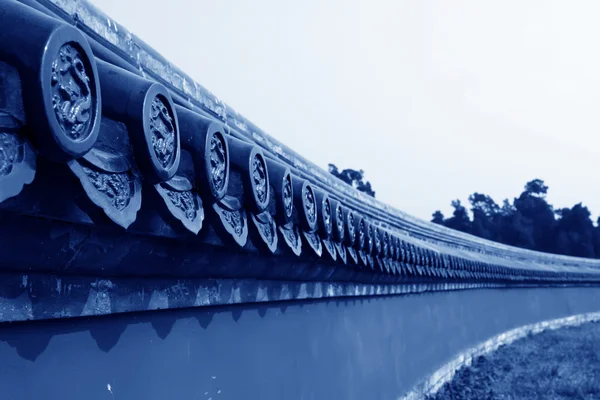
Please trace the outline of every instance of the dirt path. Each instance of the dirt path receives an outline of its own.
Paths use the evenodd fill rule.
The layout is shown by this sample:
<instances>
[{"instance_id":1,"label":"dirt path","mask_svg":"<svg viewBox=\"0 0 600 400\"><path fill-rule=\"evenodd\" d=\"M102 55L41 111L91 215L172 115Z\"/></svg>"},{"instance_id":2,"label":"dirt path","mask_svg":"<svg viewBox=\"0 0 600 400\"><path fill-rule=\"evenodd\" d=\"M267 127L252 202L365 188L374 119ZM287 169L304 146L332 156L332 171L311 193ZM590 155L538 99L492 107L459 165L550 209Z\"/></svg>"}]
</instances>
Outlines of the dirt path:
<instances>
[{"instance_id":1,"label":"dirt path","mask_svg":"<svg viewBox=\"0 0 600 400\"><path fill-rule=\"evenodd\" d=\"M545 399L549 400L562 399L600 399L600 323L588 323L578 327L571 327L528 336L509 345L500 347L497 351L487 356L483 356L474 361L471 367L464 368L457 372L453 381L447 384L434 396L427 400L441 400L534 399Z\"/></svg>"}]
</instances>

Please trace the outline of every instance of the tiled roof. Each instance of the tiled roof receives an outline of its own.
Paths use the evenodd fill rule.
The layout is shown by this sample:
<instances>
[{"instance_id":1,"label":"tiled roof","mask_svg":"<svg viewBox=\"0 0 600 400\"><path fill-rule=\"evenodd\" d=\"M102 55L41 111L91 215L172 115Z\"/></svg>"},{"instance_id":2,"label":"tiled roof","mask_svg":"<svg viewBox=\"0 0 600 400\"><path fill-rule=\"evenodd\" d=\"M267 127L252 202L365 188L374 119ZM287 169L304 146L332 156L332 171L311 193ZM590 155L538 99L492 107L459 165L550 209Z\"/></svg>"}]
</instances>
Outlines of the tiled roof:
<instances>
[{"instance_id":1,"label":"tiled roof","mask_svg":"<svg viewBox=\"0 0 600 400\"><path fill-rule=\"evenodd\" d=\"M130 292L144 296L143 284L128 279L170 278L161 290L171 294L178 306L205 305L204 298L220 298L207 304L278 299L388 294L430 290L521 285L589 284L598 281L600 261L539 253L494 243L419 220L351 188L268 135L156 53L150 47L88 3L74 0L0 1L0 190L0 267L22 274L46 275L66 283L64 275L80 276L84 297L101 286L91 286L93 279L102 279L101 291L121 304ZM230 279L226 295L210 296L215 283ZM135 302L133 293L122 310L149 308Z\"/></svg>"}]
</instances>

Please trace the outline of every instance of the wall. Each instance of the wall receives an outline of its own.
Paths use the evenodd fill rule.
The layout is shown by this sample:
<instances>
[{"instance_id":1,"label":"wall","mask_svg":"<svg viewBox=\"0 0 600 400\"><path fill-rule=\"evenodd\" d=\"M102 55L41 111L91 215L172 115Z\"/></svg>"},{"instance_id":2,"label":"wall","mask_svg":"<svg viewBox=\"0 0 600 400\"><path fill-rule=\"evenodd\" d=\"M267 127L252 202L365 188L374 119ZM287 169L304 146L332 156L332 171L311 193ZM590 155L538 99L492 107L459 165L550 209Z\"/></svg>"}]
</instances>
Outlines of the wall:
<instances>
[{"instance_id":1,"label":"wall","mask_svg":"<svg viewBox=\"0 0 600 400\"><path fill-rule=\"evenodd\" d=\"M6 400L55 399L288 399L397 399L458 353L497 334L525 324L587 312L600 311L600 288L571 287L566 288L496 289L457 291L339 301L332 300L309 303L290 302L260 306L245 305L230 307L188 309L10 324L0 325L0 392Z\"/></svg>"}]
</instances>

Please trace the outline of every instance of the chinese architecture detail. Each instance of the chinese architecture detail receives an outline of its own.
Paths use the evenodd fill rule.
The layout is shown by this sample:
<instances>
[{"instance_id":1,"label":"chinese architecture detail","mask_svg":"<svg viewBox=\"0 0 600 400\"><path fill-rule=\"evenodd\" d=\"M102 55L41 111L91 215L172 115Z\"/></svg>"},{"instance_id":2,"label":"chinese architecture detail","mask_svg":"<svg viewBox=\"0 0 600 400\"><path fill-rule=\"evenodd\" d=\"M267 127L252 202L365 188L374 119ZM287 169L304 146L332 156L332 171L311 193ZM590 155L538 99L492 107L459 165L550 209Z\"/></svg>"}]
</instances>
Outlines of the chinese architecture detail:
<instances>
[{"instance_id":1,"label":"chinese architecture detail","mask_svg":"<svg viewBox=\"0 0 600 400\"><path fill-rule=\"evenodd\" d=\"M96 170L86 166L81 167L97 191L105 195L105 196L115 209L122 212L128 205L133 195L134 189L133 177L129 172L119 173L109 173Z\"/></svg>"},{"instance_id":2,"label":"chinese architecture detail","mask_svg":"<svg viewBox=\"0 0 600 400\"><path fill-rule=\"evenodd\" d=\"M267 202L267 184L266 169L263 158L259 154L255 154L252 161L252 178L253 184L255 188L258 201L262 204Z\"/></svg>"},{"instance_id":3,"label":"chinese architecture detail","mask_svg":"<svg viewBox=\"0 0 600 400\"><path fill-rule=\"evenodd\" d=\"M174 161L176 149L176 132L173 115L168 104L162 96L158 95L152 100L150 120L151 139L155 154L163 168L169 168Z\"/></svg>"},{"instance_id":4,"label":"chinese architecture detail","mask_svg":"<svg viewBox=\"0 0 600 400\"><path fill-rule=\"evenodd\" d=\"M84 54L75 44L67 43L61 47L55 60L52 64L51 80L52 92L52 105L59 124L69 138L76 141L86 139L89 133L92 115L92 105L93 100L90 84L88 61Z\"/></svg>"},{"instance_id":5,"label":"chinese architecture detail","mask_svg":"<svg viewBox=\"0 0 600 400\"><path fill-rule=\"evenodd\" d=\"M170 201L178 208L182 211L187 219L191 221L195 220L197 216L198 205L198 201L196 197L192 191L176 191L167 189L163 189L165 190Z\"/></svg>"},{"instance_id":6,"label":"chinese architecture detail","mask_svg":"<svg viewBox=\"0 0 600 400\"><path fill-rule=\"evenodd\" d=\"M284 212L288 218L292 216L293 211L293 207L292 188L291 175L288 174L285 178L283 185L283 198Z\"/></svg>"},{"instance_id":7,"label":"chinese architecture detail","mask_svg":"<svg viewBox=\"0 0 600 400\"><path fill-rule=\"evenodd\" d=\"M311 186L306 186L303 188L304 206L307 219L310 224L315 224L317 216L316 204L313 192Z\"/></svg>"},{"instance_id":8,"label":"chinese architecture detail","mask_svg":"<svg viewBox=\"0 0 600 400\"><path fill-rule=\"evenodd\" d=\"M224 138L219 134L212 134L210 141L210 174L214 187L218 193L224 188L226 178L226 162L227 158L226 151L226 146L224 142Z\"/></svg>"},{"instance_id":9,"label":"chinese architecture detail","mask_svg":"<svg viewBox=\"0 0 600 400\"><path fill-rule=\"evenodd\" d=\"M0 177L5 176L11 173L13 169L13 166L23 158L23 150L24 140L15 134L4 132L0 132Z\"/></svg>"}]
</instances>

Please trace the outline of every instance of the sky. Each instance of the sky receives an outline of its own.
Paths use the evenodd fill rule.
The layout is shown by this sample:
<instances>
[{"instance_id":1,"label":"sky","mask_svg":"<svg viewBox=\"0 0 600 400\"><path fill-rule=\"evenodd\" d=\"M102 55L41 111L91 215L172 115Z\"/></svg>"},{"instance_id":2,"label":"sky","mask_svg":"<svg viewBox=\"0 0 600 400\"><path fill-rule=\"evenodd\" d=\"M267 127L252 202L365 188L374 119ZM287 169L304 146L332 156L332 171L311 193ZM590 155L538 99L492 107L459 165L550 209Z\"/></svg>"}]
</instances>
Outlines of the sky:
<instances>
[{"instance_id":1,"label":"sky","mask_svg":"<svg viewBox=\"0 0 600 400\"><path fill-rule=\"evenodd\" d=\"M600 141L600 54L598 50L600 1L518 0L489 1L473 0L313 0L293 1L271 0L168 1L146 0L92 0L94 4L259 127L325 169L330 162L341 168L363 169L379 199L417 217L429 220L433 211L440 209L447 216L451 214L450 201L457 198L467 203L468 195L476 191L491 195L498 202L519 195L527 181L541 177L549 187L548 201L558 207L570 207L581 201L590 208L594 221L600 213L600 191L597 153Z\"/></svg>"}]
</instances>

